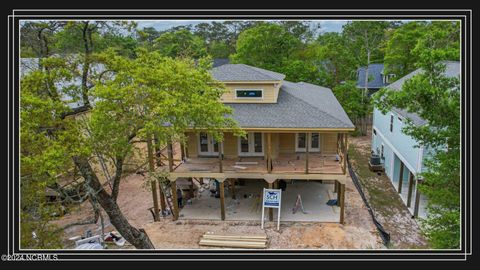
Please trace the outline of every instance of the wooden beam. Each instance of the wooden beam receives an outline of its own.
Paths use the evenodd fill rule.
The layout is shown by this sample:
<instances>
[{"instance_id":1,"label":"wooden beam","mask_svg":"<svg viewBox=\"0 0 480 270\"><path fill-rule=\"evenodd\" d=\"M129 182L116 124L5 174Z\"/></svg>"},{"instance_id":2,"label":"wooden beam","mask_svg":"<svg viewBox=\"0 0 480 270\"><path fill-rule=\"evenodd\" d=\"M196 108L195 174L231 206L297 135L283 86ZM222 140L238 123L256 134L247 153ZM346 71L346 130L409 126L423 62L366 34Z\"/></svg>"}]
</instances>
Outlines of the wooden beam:
<instances>
[{"instance_id":1,"label":"wooden beam","mask_svg":"<svg viewBox=\"0 0 480 270\"><path fill-rule=\"evenodd\" d=\"M166 205L165 196L162 190L161 186L161 182L159 180L158 182L160 198L160 203L162 216L164 216L164 212L166 209Z\"/></svg>"},{"instance_id":2,"label":"wooden beam","mask_svg":"<svg viewBox=\"0 0 480 270\"><path fill-rule=\"evenodd\" d=\"M410 207L411 205L411 201L412 197L411 199L413 188L414 180L414 176L410 171L409 176L409 182L407 198L407 207Z\"/></svg>"},{"instance_id":3,"label":"wooden beam","mask_svg":"<svg viewBox=\"0 0 480 270\"><path fill-rule=\"evenodd\" d=\"M267 133L267 172L270 173L272 172L272 154L271 137L271 133Z\"/></svg>"},{"instance_id":4,"label":"wooden beam","mask_svg":"<svg viewBox=\"0 0 480 270\"><path fill-rule=\"evenodd\" d=\"M402 161L399 162L401 162L400 165L399 179L398 184L398 193L401 193L402 190L403 178L404 165Z\"/></svg>"},{"instance_id":5,"label":"wooden beam","mask_svg":"<svg viewBox=\"0 0 480 270\"><path fill-rule=\"evenodd\" d=\"M178 203L177 190L176 181L171 181L171 187L172 199L173 209L174 213L172 213L173 221L178 220L179 214L179 207Z\"/></svg>"},{"instance_id":6,"label":"wooden beam","mask_svg":"<svg viewBox=\"0 0 480 270\"><path fill-rule=\"evenodd\" d=\"M340 218L340 224L344 224L344 220L345 206L345 184L340 184Z\"/></svg>"},{"instance_id":7,"label":"wooden beam","mask_svg":"<svg viewBox=\"0 0 480 270\"><path fill-rule=\"evenodd\" d=\"M271 174L255 172L248 173L246 172L228 172L220 173L216 172L194 171L189 172L174 172L170 173L168 177L171 182L179 178L198 177L219 179L235 178L239 179L243 178L248 179L285 179L310 180L314 181L319 180L335 180L345 184L346 179L346 175L341 173L330 173L326 174L314 173L307 174L303 173L273 173Z\"/></svg>"},{"instance_id":8,"label":"wooden beam","mask_svg":"<svg viewBox=\"0 0 480 270\"><path fill-rule=\"evenodd\" d=\"M151 135L147 136L147 151L149 167L149 172L154 172L155 170L155 163L153 155L153 151L152 140ZM157 191L155 181L151 181L151 185L153 201L154 209L154 221L158 221L160 220L159 215L159 207L158 202Z\"/></svg>"},{"instance_id":9,"label":"wooden beam","mask_svg":"<svg viewBox=\"0 0 480 270\"><path fill-rule=\"evenodd\" d=\"M305 164L305 173L308 174L309 172L309 143L311 139L311 135L310 133L306 133L306 143L305 147L306 151L306 154L305 159L306 157Z\"/></svg>"},{"instance_id":10,"label":"wooden beam","mask_svg":"<svg viewBox=\"0 0 480 270\"><path fill-rule=\"evenodd\" d=\"M181 155L181 160L184 161L186 156L185 153L185 145L182 143L180 143Z\"/></svg>"},{"instance_id":11,"label":"wooden beam","mask_svg":"<svg viewBox=\"0 0 480 270\"><path fill-rule=\"evenodd\" d=\"M230 184L231 190L230 190L232 197L232 199L236 199L235 186L236 179L235 178L231 178L230 180Z\"/></svg>"},{"instance_id":12,"label":"wooden beam","mask_svg":"<svg viewBox=\"0 0 480 270\"><path fill-rule=\"evenodd\" d=\"M225 220L225 202L224 185L224 181L220 181L222 182L219 182L220 190L220 196L221 214L221 220Z\"/></svg>"},{"instance_id":13,"label":"wooden beam","mask_svg":"<svg viewBox=\"0 0 480 270\"><path fill-rule=\"evenodd\" d=\"M173 172L173 146L171 142L170 141L167 145L168 160L169 172Z\"/></svg>"},{"instance_id":14,"label":"wooden beam","mask_svg":"<svg viewBox=\"0 0 480 270\"><path fill-rule=\"evenodd\" d=\"M269 221L273 221L273 208L268 208L269 220ZM268 187L269 189L273 189L273 183L268 183Z\"/></svg>"}]
</instances>

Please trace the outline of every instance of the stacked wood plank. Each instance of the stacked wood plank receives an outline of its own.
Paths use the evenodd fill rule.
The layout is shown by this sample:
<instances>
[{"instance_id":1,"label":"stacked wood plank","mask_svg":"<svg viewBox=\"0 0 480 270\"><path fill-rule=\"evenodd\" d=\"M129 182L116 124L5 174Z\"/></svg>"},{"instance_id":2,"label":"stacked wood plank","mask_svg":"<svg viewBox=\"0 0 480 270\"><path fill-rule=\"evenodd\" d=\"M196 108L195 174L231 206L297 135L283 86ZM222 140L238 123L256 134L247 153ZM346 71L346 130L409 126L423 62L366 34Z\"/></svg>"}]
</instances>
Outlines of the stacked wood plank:
<instances>
[{"instance_id":1,"label":"stacked wood plank","mask_svg":"<svg viewBox=\"0 0 480 270\"><path fill-rule=\"evenodd\" d=\"M266 248L267 240L266 235L223 235L211 233L212 232L206 232L202 237L198 245L207 246L223 247L246 248L256 248L260 249L262 248Z\"/></svg>"}]
</instances>

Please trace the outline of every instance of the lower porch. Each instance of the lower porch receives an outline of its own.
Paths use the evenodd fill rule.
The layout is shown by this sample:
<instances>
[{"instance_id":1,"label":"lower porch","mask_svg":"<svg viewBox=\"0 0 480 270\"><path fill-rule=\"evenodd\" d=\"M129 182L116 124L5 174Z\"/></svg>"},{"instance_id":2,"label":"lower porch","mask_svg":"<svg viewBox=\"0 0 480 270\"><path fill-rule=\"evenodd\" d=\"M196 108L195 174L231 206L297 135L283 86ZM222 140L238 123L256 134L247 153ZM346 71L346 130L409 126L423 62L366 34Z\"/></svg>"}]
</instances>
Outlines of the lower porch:
<instances>
[{"instance_id":1,"label":"lower porch","mask_svg":"<svg viewBox=\"0 0 480 270\"><path fill-rule=\"evenodd\" d=\"M331 182L288 180L282 183L283 188L282 195L281 221L318 222L340 222L340 207L336 205L329 206L327 202L332 199L336 199L335 185ZM247 179L249 180L236 180L230 179L224 188L225 220L230 221L261 221L262 212L262 196L263 188L267 188L268 184L263 180ZM182 180L178 179L177 185L186 196L183 200L182 205L179 209L179 220L222 220L221 210L221 200L220 196L215 196L216 192L215 184L213 179L207 181L202 185L195 181L195 188L192 199L190 196L190 185L186 179ZM272 209L273 220L276 220L277 214L277 209ZM265 209L265 220L269 221L269 210ZM298 197L300 197L301 205L298 202ZM299 209L292 210L297 207Z\"/></svg>"}]
</instances>

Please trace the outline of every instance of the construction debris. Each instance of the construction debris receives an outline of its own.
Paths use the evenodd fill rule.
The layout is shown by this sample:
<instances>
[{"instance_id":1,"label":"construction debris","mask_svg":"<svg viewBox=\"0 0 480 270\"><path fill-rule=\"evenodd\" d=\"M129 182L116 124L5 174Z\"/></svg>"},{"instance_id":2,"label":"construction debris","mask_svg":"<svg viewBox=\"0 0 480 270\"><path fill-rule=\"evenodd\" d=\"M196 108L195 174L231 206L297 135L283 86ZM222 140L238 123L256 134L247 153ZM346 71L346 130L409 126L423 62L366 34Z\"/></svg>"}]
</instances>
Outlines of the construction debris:
<instances>
[{"instance_id":1,"label":"construction debris","mask_svg":"<svg viewBox=\"0 0 480 270\"><path fill-rule=\"evenodd\" d=\"M205 246L227 247L246 248L259 248L257 249L266 248L267 238L266 234L264 235L223 235L215 234L211 232L206 232L202 237L198 245Z\"/></svg>"}]
</instances>

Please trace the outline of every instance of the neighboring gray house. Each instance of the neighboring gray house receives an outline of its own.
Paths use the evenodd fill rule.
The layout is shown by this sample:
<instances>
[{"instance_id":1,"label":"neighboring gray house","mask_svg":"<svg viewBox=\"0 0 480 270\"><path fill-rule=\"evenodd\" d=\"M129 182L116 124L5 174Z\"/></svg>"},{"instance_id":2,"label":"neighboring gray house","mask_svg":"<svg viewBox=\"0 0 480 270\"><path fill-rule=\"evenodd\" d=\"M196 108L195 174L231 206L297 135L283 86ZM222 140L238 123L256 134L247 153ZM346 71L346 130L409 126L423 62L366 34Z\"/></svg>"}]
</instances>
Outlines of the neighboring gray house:
<instances>
[{"instance_id":1,"label":"neighboring gray house","mask_svg":"<svg viewBox=\"0 0 480 270\"><path fill-rule=\"evenodd\" d=\"M426 217L426 198L417 192L418 174L425 170L423 165L425 158L432 154L433 150L424 148L423 146L415 147L419 143L401 131L405 124L405 119L410 119L415 125L420 126L427 124L427 122L415 113L409 113L404 110L393 108L390 112L383 114L376 108L374 108L373 116L372 135L372 151L379 155L387 176L400 194L402 199L414 216ZM418 69L388 85L387 88L396 91L401 90L403 85L406 81L423 70ZM460 62L446 62L446 68L444 75L450 77L458 77L460 74Z\"/></svg>"},{"instance_id":2,"label":"neighboring gray house","mask_svg":"<svg viewBox=\"0 0 480 270\"><path fill-rule=\"evenodd\" d=\"M392 74L384 74L384 64L378 63L374 64L370 64L368 67L368 77L369 77L368 81L367 86L369 90L368 95L370 95L376 92L380 89L388 85L389 81L396 75ZM366 67L360 67L357 71L357 88L365 88L365 81Z\"/></svg>"}]
</instances>

